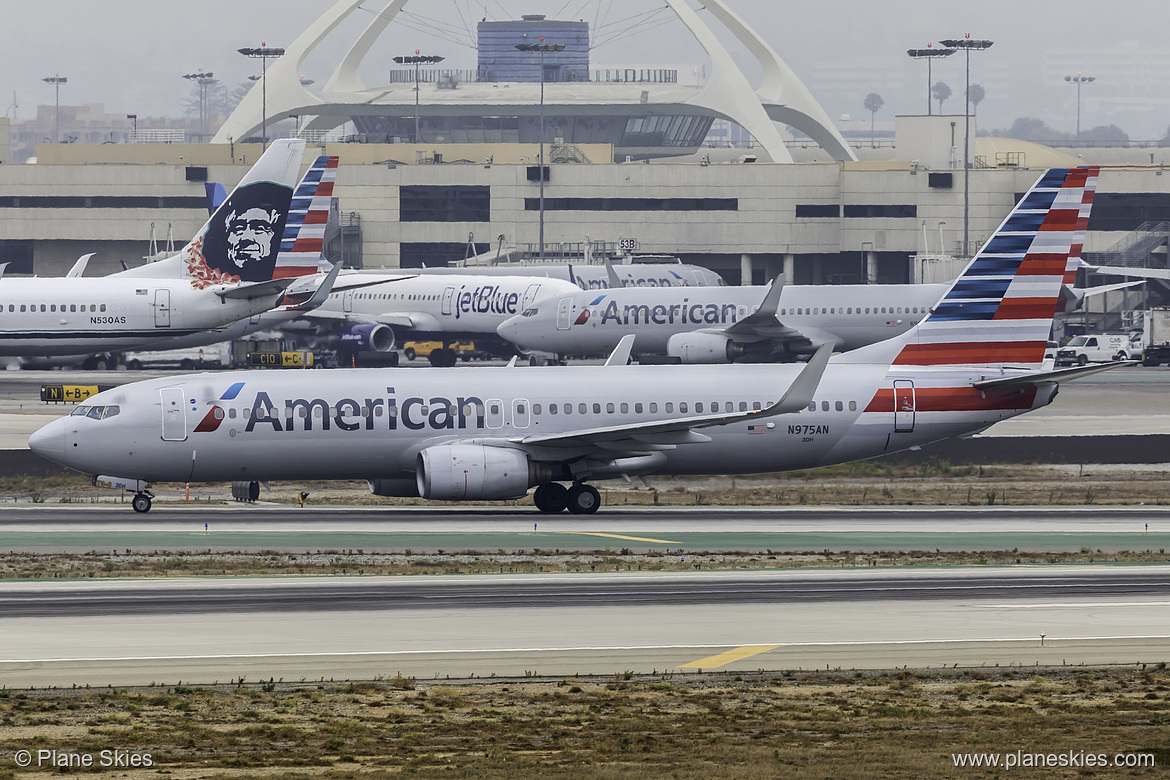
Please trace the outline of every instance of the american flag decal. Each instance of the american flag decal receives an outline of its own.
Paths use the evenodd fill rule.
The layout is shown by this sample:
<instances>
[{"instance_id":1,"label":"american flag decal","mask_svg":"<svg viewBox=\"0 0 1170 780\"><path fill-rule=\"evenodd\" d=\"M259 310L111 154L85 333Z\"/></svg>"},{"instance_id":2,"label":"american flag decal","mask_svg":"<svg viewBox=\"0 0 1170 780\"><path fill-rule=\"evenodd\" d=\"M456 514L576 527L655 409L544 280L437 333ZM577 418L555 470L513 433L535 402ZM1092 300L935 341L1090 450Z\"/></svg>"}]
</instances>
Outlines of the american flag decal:
<instances>
[{"instance_id":1,"label":"american flag decal","mask_svg":"<svg viewBox=\"0 0 1170 780\"><path fill-rule=\"evenodd\" d=\"M762 434L765 432L766 426L763 424L752 424L747 426L747 434Z\"/></svg>"},{"instance_id":2,"label":"american flag decal","mask_svg":"<svg viewBox=\"0 0 1170 780\"><path fill-rule=\"evenodd\" d=\"M135 294L138 295L146 295L148 294L148 290L146 289L136 289Z\"/></svg>"}]
</instances>

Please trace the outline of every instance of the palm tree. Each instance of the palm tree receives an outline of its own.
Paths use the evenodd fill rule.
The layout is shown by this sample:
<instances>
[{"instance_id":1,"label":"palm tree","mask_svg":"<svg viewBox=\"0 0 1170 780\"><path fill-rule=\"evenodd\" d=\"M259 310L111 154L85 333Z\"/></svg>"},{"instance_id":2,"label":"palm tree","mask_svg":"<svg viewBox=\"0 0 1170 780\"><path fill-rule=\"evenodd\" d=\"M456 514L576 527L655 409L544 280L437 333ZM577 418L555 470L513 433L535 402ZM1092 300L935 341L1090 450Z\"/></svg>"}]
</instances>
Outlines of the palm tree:
<instances>
[{"instance_id":1,"label":"palm tree","mask_svg":"<svg viewBox=\"0 0 1170 780\"><path fill-rule=\"evenodd\" d=\"M950 97L952 93L951 88L944 82L940 81L935 83L931 89L931 94L934 99L938 101L940 114L942 113L942 106L944 101Z\"/></svg>"},{"instance_id":2,"label":"palm tree","mask_svg":"<svg viewBox=\"0 0 1170 780\"><path fill-rule=\"evenodd\" d=\"M969 96L972 112L975 113L978 105L985 97L985 90L980 84L971 84L969 87Z\"/></svg>"},{"instance_id":3,"label":"palm tree","mask_svg":"<svg viewBox=\"0 0 1170 780\"><path fill-rule=\"evenodd\" d=\"M884 101L880 95L876 93L870 93L865 97L864 106L871 114L871 149L876 146L874 138L874 125L876 112L883 107Z\"/></svg>"}]
</instances>

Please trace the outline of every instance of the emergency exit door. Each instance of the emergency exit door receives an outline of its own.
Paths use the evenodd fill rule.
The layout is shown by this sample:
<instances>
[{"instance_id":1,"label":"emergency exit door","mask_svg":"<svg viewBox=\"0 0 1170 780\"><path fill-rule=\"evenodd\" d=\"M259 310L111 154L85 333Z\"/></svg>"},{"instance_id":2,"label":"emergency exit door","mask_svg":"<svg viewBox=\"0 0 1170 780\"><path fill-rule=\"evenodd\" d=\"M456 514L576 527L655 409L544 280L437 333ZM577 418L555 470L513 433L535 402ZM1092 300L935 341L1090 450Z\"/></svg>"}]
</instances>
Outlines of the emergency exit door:
<instances>
[{"instance_id":1,"label":"emergency exit door","mask_svg":"<svg viewBox=\"0 0 1170 780\"><path fill-rule=\"evenodd\" d=\"M915 421L915 393L913 382L909 380L894 380L894 431L901 433L913 432Z\"/></svg>"}]
</instances>

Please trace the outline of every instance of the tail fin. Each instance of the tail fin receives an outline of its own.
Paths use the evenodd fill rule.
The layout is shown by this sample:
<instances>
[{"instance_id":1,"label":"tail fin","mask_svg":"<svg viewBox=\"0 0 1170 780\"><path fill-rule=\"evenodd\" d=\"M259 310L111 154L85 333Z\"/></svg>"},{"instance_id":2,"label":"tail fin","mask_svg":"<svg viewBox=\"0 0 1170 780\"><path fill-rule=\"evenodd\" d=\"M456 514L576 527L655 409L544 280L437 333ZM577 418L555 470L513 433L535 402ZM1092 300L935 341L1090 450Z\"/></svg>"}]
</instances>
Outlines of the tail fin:
<instances>
[{"instance_id":1,"label":"tail fin","mask_svg":"<svg viewBox=\"0 0 1170 780\"><path fill-rule=\"evenodd\" d=\"M323 251L324 238L339 158L335 156L318 156L296 187L282 237L274 271L274 279L318 273L318 263Z\"/></svg>"},{"instance_id":2,"label":"tail fin","mask_svg":"<svg viewBox=\"0 0 1170 780\"><path fill-rule=\"evenodd\" d=\"M262 282L274 278L277 258L304 149L304 140L280 139L274 141L197 234L179 254L187 277L195 288L240 282Z\"/></svg>"},{"instance_id":3,"label":"tail fin","mask_svg":"<svg viewBox=\"0 0 1170 780\"><path fill-rule=\"evenodd\" d=\"M843 355L847 363L888 361L895 366L1014 366L1034 368L1040 367L1067 269L1078 262L1100 169L1096 166L1051 170L1045 173L1021 200L921 324L899 337Z\"/></svg>"}]
</instances>

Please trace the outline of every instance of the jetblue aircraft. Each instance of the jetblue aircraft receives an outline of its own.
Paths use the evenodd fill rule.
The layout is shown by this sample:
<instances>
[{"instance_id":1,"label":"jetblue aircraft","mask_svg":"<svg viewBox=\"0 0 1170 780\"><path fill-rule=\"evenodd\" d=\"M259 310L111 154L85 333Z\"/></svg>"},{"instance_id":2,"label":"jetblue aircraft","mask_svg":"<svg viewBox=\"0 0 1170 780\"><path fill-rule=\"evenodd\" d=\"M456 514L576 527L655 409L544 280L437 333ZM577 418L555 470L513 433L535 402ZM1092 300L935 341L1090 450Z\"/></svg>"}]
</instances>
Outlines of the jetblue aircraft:
<instances>
[{"instance_id":1,"label":"jetblue aircraft","mask_svg":"<svg viewBox=\"0 0 1170 780\"><path fill-rule=\"evenodd\" d=\"M97 485L135 490L134 509L150 510L149 481L366 479L373 494L450 501L521 499L535 485L534 503L543 512L593 513L601 503L596 480L665 474L741 474L807 468L866 458L974 432L1053 402L1059 383L1109 366L1046 370L1042 361L1069 258L1080 251L1097 181L1098 167L1049 170L1039 179L923 321L900 336L830 358L831 346L822 346L806 364L758 364L715 366L627 366L631 339L627 337L604 366L579 366L549 371L521 368L387 369L292 373L252 371L150 380L101 392L31 436L30 448L50 460L95 476Z\"/></svg>"},{"instance_id":2,"label":"jetblue aircraft","mask_svg":"<svg viewBox=\"0 0 1170 780\"><path fill-rule=\"evenodd\" d=\"M257 162L199 232L165 267L170 271L162 276L120 274L97 278L81 278L84 257L67 278L0 279L0 354L15 356L68 356L156 346L173 339L192 338L272 309L294 295L303 303L318 291L321 279L305 280L281 270L281 237L286 229L304 141L276 141ZM220 339L214 336L198 343L211 343Z\"/></svg>"},{"instance_id":3,"label":"jetblue aircraft","mask_svg":"<svg viewBox=\"0 0 1170 780\"><path fill-rule=\"evenodd\" d=\"M489 266L459 266L447 268L411 269L422 275L504 275L545 277L573 282L582 290L614 289L624 287L684 287L723 286L727 283L719 274L701 266L671 262L636 262L628 264L612 264L608 262L602 265L573 263L559 264L511 263Z\"/></svg>"},{"instance_id":4,"label":"jetblue aircraft","mask_svg":"<svg viewBox=\"0 0 1170 780\"><path fill-rule=\"evenodd\" d=\"M300 323L289 326L289 330L302 323L320 333L336 333L343 345L352 350L389 351L401 340L442 340L447 346L431 353L431 364L450 367L455 365L458 353L448 345L460 340L473 340L478 348L508 355L515 354L513 347L497 335L496 329L505 320L553 296L563 296L579 291L575 284L561 279L518 276L444 275L406 277L402 272L356 271L341 276L333 292L322 306L304 314Z\"/></svg>"}]
</instances>

